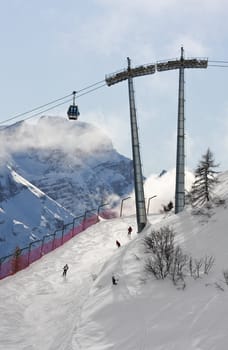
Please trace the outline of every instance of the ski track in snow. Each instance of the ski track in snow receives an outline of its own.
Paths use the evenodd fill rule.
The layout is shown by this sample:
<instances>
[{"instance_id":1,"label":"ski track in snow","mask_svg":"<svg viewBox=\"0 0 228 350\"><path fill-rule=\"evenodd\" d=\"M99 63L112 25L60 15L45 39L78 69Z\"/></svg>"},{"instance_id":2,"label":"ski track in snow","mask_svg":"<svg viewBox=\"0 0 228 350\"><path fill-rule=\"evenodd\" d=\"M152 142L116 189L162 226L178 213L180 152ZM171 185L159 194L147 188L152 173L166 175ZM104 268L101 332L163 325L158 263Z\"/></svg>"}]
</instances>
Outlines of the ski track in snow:
<instances>
[{"instance_id":1,"label":"ski track in snow","mask_svg":"<svg viewBox=\"0 0 228 350\"><path fill-rule=\"evenodd\" d=\"M66 350L77 349L75 340L72 348L72 335L77 333L77 324L79 323L81 310L88 295L93 282L92 274L97 274L105 262L112 254L116 254L115 239L123 241L123 237L127 231L127 225L124 221L118 232L112 232L112 220L100 222L102 228L99 236L93 227L88 229L63 246L45 256L39 261L15 275L5 279L0 282L0 312L2 316L0 331L0 350L36 350L40 349L45 350ZM62 278L62 268L66 262L70 267L66 278Z\"/></svg>"}]
</instances>

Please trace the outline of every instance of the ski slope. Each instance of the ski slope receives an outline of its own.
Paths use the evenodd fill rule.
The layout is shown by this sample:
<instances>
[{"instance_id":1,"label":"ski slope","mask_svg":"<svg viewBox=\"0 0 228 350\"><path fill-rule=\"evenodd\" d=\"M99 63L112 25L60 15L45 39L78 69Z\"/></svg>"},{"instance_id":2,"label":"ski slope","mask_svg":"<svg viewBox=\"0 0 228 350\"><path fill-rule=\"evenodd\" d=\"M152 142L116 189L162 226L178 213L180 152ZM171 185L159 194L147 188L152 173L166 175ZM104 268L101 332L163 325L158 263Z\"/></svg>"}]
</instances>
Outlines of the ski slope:
<instances>
[{"instance_id":1,"label":"ski slope","mask_svg":"<svg viewBox=\"0 0 228 350\"><path fill-rule=\"evenodd\" d=\"M227 350L228 336L228 287L222 280L222 271L228 268L228 218L226 205L212 208L209 215L192 215L190 208L179 215L169 214L165 216L160 214L150 216L148 225L143 233L137 235L135 216L99 222L64 245L24 270L0 282L0 350L151 350ZM144 250L141 239L151 227L150 223L155 229L168 224L176 233L176 243L180 244L184 251L196 258L212 255L215 257L215 263L211 272L196 280L186 277L187 286L184 290L174 287L170 280L158 281L145 275L143 262ZM62 278L62 268L66 263L70 266L66 279ZM111 277L113 273L120 279L117 286L111 285ZM127 229L130 224L133 228L132 239L127 238ZM220 185L217 192L227 198L224 188ZM123 245L118 249L114 243L117 238ZM226 185L227 174L223 179ZM217 285L221 286L224 290L218 289Z\"/></svg>"},{"instance_id":2,"label":"ski slope","mask_svg":"<svg viewBox=\"0 0 228 350\"><path fill-rule=\"evenodd\" d=\"M0 281L0 312L1 316L0 327L0 350L12 349L37 350L77 349L77 344L72 348L72 338L77 330L83 305L88 297L90 289L94 282L94 275L98 274L103 265L116 251L115 240L119 239L123 244L128 244L127 231L128 224L134 224L134 218L120 221L111 220L102 222L90 228L53 252L45 256L39 261L13 276ZM70 266L66 280L62 276L62 268L66 262Z\"/></svg>"}]
</instances>

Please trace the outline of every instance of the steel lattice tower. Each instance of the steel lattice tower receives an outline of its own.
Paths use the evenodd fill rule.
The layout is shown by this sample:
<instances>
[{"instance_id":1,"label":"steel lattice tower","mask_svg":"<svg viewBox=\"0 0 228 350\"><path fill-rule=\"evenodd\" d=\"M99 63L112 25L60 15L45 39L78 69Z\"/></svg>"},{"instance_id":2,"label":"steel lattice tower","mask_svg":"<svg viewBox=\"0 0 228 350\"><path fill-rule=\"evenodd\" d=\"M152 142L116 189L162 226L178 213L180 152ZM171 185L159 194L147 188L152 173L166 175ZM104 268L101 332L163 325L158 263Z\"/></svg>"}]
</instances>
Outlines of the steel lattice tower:
<instances>
[{"instance_id":1,"label":"steel lattice tower","mask_svg":"<svg viewBox=\"0 0 228 350\"><path fill-rule=\"evenodd\" d=\"M177 133L177 140L176 163L176 177L175 198L175 213L178 213L184 209L185 201L185 127L184 104L184 65L181 65L179 72L179 81L178 104L178 110ZM180 62L183 62L184 58L183 53L183 48L181 48L181 55Z\"/></svg>"},{"instance_id":2,"label":"steel lattice tower","mask_svg":"<svg viewBox=\"0 0 228 350\"><path fill-rule=\"evenodd\" d=\"M155 64L144 65L133 68L131 66L130 58L127 58L128 64L127 70L124 70L108 76L105 79L108 86L118 83L124 80L128 80L129 101L131 130L132 148L134 175L135 198L136 208L136 215L137 219L138 233L142 231L145 226L147 221L144 192L142 171L141 162L139 142L138 132L136 111L134 94L133 79L134 77L146 75L155 73Z\"/></svg>"},{"instance_id":3,"label":"steel lattice tower","mask_svg":"<svg viewBox=\"0 0 228 350\"><path fill-rule=\"evenodd\" d=\"M143 184L143 180L141 162L139 143L136 111L134 93L133 83L133 79L129 74L128 83L129 98L130 118L131 127L132 147L133 162L134 172L135 194L136 208L136 212L138 228L138 232L141 232L145 226L147 221L145 203L144 191ZM128 67L129 73L131 69L131 64L129 56L128 59Z\"/></svg>"},{"instance_id":4,"label":"steel lattice tower","mask_svg":"<svg viewBox=\"0 0 228 350\"><path fill-rule=\"evenodd\" d=\"M184 50L181 46L181 56L179 60L173 60L167 61L157 63L157 71L164 71L176 69L179 69L179 82L178 105L178 111L177 134L177 141L176 164L176 177L175 200L175 212L176 214L180 212L184 209L185 201L185 130L184 101L185 103L184 94L184 68L207 68L208 60L206 59L199 59L195 58L187 59L184 58Z\"/></svg>"}]
</instances>

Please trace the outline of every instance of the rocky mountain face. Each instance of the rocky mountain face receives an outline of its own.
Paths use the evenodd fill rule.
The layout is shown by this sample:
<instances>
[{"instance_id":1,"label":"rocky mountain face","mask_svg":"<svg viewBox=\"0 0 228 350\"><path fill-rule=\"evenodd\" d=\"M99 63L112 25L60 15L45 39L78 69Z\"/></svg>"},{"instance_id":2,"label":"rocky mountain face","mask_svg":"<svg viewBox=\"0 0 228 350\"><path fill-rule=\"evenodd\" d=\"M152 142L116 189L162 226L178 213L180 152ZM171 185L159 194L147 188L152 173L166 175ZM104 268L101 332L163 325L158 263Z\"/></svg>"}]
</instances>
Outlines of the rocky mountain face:
<instances>
[{"instance_id":1,"label":"rocky mountain face","mask_svg":"<svg viewBox=\"0 0 228 350\"><path fill-rule=\"evenodd\" d=\"M9 166L2 164L0 166L0 228L0 258L13 253L17 247L23 248L29 245L30 243L43 238L43 236L53 233L57 229L61 229L64 223L69 223L73 221L73 215L64 208L41 191L17 173Z\"/></svg>"},{"instance_id":2,"label":"rocky mountain face","mask_svg":"<svg viewBox=\"0 0 228 350\"><path fill-rule=\"evenodd\" d=\"M131 160L121 155L114 149L111 141L101 130L90 124L77 121L69 121L65 119L57 117L42 117L35 125L24 122L17 123L10 127L4 130L0 130L1 136L1 145L7 157L10 157L10 164L18 173L62 206L75 215L79 215L83 214L85 210L91 210L104 203L108 203L112 206L117 202L119 198L128 194L133 190L133 168Z\"/></svg>"}]
</instances>

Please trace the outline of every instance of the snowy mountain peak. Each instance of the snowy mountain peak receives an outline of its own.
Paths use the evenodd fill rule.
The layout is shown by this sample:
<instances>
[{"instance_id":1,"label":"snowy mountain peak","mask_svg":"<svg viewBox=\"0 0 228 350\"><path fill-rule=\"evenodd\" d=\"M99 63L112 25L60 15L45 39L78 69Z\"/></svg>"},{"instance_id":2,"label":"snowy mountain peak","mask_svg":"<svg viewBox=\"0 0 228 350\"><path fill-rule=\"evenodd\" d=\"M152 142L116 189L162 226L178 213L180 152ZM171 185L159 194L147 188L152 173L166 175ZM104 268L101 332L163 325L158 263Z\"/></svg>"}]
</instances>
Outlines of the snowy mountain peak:
<instances>
[{"instance_id":1,"label":"snowy mountain peak","mask_svg":"<svg viewBox=\"0 0 228 350\"><path fill-rule=\"evenodd\" d=\"M69 212L75 217L84 214L86 210L91 210L105 203L109 203L110 206L118 202L119 198L130 193L133 187L133 174L132 161L121 155L113 148L111 140L101 130L90 124L82 122L73 123L60 117L41 117L36 124L25 122L20 122L4 129L0 129L2 152L2 167L0 171L0 202L7 218L8 226L1 225L4 244L4 256L11 250L13 239L7 248L6 231L8 236L13 235L15 225L13 220L24 223L27 232L20 242L15 237L15 245L24 245L28 236L29 229L37 233L36 237L41 237L41 233L45 234L55 230L58 214L61 221L67 223L72 221L72 217L68 220ZM54 214L50 218L50 225L48 222L45 198L49 198L48 202L55 203L56 208L49 211ZM45 224L43 223L40 214L44 211ZM61 207L63 213L57 214ZM22 209L26 211L22 216ZM10 167L5 166L10 163ZM22 196L26 194L26 199Z\"/></svg>"},{"instance_id":2,"label":"snowy mountain peak","mask_svg":"<svg viewBox=\"0 0 228 350\"><path fill-rule=\"evenodd\" d=\"M132 161L121 155L113 148L111 140L99 129L89 123L79 122L73 123L62 118L54 117L42 117L36 125L25 122L17 124L4 130L0 130L2 143L7 151L7 155L11 162L12 167L20 174L66 208L77 215L83 212L87 209L91 209L103 203L113 201L113 199L130 193L133 187L133 174Z\"/></svg>"}]
</instances>

